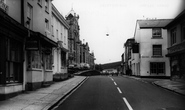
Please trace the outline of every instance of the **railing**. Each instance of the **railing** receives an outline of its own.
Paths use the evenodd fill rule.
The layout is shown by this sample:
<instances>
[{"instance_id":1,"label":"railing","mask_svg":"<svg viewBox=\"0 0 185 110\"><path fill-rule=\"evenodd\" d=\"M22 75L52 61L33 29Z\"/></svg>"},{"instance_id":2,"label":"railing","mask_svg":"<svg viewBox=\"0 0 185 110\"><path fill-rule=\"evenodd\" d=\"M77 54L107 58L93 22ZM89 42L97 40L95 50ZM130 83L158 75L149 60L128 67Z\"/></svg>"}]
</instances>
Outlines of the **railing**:
<instances>
[{"instance_id":1,"label":"railing","mask_svg":"<svg viewBox=\"0 0 185 110\"><path fill-rule=\"evenodd\" d=\"M168 48L168 54L170 54L184 50L185 50L185 41L183 41L183 42Z\"/></svg>"},{"instance_id":2,"label":"railing","mask_svg":"<svg viewBox=\"0 0 185 110\"><path fill-rule=\"evenodd\" d=\"M2 1L0 1L0 10L1 8L4 12L8 13L8 6Z\"/></svg>"}]
</instances>

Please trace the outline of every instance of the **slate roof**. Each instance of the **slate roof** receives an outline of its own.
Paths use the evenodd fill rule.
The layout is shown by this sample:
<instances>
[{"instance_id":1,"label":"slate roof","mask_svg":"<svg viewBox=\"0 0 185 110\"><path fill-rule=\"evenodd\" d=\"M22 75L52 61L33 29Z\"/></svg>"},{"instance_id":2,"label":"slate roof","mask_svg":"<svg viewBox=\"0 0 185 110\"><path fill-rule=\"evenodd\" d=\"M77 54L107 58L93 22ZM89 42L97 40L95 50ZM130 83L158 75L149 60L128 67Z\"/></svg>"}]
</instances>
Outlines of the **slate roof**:
<instances>
[{"instance_id":1,"label":"slate roof","mask_svg":"<svg viewBox=\"0 0 185 110\"><path fill-rule=\"evenodd\" d=\"M161 27L159 28L164 27L172 21L172 19L152 19L150 20L137 20L138 23L140 28L148 28L159 27Z\"/></svg>"}]
</instances>

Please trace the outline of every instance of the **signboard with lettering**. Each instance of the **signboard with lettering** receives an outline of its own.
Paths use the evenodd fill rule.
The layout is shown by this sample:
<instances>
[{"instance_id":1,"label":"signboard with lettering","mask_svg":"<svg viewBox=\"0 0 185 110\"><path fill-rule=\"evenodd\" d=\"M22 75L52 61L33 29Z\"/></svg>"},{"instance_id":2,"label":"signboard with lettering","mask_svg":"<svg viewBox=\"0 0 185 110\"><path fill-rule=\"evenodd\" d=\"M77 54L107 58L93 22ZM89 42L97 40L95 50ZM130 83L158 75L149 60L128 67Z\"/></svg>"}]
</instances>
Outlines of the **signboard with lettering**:
<instances>
[{"instance_id":1,"label":"signboard with lettering","mask_svg":"<svg viewBox=\"0 0 185 110\"><path fill-rule=\"evenodd\" d=\"M39 45L38 41L27 41L26 44L26 50L35 51L39 50Z\"/></svg>"}]
</instances>

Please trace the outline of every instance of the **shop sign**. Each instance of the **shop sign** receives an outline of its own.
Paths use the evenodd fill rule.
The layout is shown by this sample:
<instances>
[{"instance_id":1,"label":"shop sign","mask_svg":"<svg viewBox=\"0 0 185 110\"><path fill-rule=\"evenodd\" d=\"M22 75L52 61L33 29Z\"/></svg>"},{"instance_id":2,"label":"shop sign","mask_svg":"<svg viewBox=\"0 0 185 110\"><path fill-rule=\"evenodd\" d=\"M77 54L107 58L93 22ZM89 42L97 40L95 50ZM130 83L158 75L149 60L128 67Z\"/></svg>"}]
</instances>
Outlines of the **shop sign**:
<instances>
[{"instance_id":1,"label":"shop sign","mask_svg":"<svg viewBox=\"0 0 185 110\"><path fill-rule=\"evenodd\" d=\"M39 50L39 45L38 41L27 41L26 44L26 50L35 51Z\"/></svg>"},{"instance_id":2,"label":"shop sign","mask_svg":"<svg viewBox=\"0 0 185 110\"><path fill-rule=\"evenodd\" d=\"M140 56L143 58L149 58L149 56Z\"/></svg>"}]
</instances>

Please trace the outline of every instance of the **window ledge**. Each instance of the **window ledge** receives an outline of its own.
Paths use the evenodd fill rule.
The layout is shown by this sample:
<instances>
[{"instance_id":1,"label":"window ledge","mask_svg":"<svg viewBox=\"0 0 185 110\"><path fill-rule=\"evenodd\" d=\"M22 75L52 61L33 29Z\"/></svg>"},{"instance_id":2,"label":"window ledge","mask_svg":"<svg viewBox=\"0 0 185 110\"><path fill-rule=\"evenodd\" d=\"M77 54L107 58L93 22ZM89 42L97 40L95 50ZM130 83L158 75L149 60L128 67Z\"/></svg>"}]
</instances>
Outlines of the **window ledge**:
<instances>
[{"instance_id":1,"label":"window ledge","mask_svg":"<svg viewBox=\"0 0 185 110\"><path fill-rule=\"evenodd\" d=\"M150 39L164 39L161 37L153 37Z\"/></svg>"},{"instance_id":2,"label":"window ledge","mask_svg":"<svg viewBox=\"0 0 185 110\"><path fill-rule=\"evenodd\" d=\"M42 69L32 68L28 68L27 71L42 71Z\"/></svg>"},{"instance_id":3,"label":"window ledge","mask_svg":"<svg viewBox=\"0 0 185 110\"><path fill-rule=\"evenodd\" d=\"M1 85L0 86L1 87L13 86L22 85L22 83L18 83L14 82L16 83L9 83Z\"/></svg>"},{"instance_id":4,"label":"window ledge","mask_svg":"<svg viewBox=\"0 0 185 110\"><path fill-rule=\"evenodd\" d=\"M53 72L53 70L47 70L49 69L45 70L47 72Z\"/></svg>"},{"instance_id":5,"label":"window ledge","mask_svg":"<svg viewBox=\"0 0 185 110\"><path fill-rule=\"evenodd\" d=\"M41 3L36 3L41 7L42 9L42 7Z\"/></svg>"},{"instance_id":6,"label":"window ledge","mask_svg":"<svg viewBox=\"0 0 185 110\"><path fill-rule=\"evenodd\" d=\"M49 14L49 11L45 9L45 12Z\"/></svg>"},{"instance_id":7,"label":"window ledge","mask_svg":"<svg viewBox=\"0 0 185 110\"><path fill-rule=\"evenodd\" d=\"M163 58L163 56L152 56L152 58Z\"/></svg>"}]
</instances>

